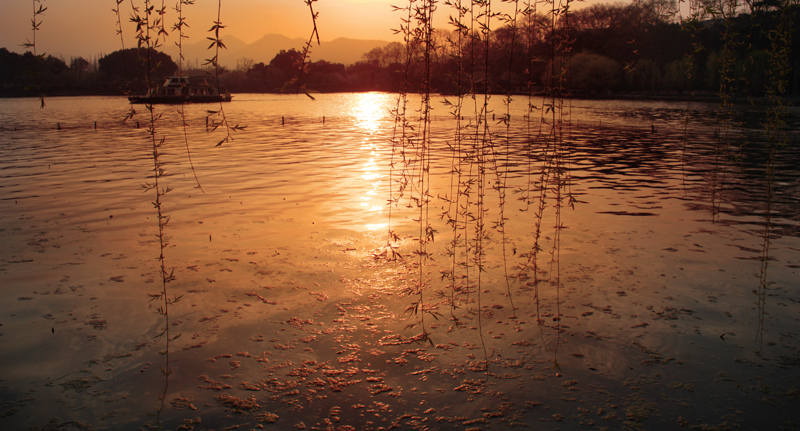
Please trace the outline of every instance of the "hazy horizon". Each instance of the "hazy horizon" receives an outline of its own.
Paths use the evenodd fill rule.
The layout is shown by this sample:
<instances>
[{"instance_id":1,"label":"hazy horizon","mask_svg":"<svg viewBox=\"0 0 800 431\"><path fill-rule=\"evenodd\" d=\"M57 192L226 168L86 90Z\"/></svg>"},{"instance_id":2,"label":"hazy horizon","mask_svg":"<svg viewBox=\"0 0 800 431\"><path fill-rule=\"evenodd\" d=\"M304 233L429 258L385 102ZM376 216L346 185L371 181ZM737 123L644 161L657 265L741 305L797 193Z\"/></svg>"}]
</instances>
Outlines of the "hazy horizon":
<instances>
[{"instance_id":1,"label":"hazy horizon","mask_svg":"<svg viewBox=\"0 0 800 431\"><path fill-rule=\"evenodd\" d=\"M48 8L42 17L42 24L36 34L37 51L68 60L73 57L92 58L122 49L122 43L117 31L117 16L112 11L115 2L108 0L81 0L79 7L59 2L43 0L41 5ZM253 0L228 0L222 4L221 21L226 28L221 32L223 42L233 37L249 45L268 34L281 34L291 39L310 37L313 26L308 7L300 0L272 0L268 2ZM333 0L314 2L314 11L320 14L317 23L321 41L329 42L339 38L394 41L401 40L401 36L392 31L400 26L402 14L393 10L392 5L405 5L403 0ZM22 54L28 50L22 45L32 39L31 21L33 10L31 2L4 2L0 16L0 47ZM190 44L206 40L208 30L217 18L217 2L198 0L196 4L185 7L184 15L189 28L184 31L188 37L183 43ZM134 26L129 22L130 2L122 2L122 19L125 48L135 47ZM439 21L438 28L448 28L446 21L452 10L441 3L434 15ZM168 28L176 21L177 15L173 5L167 5L166 23ZM178 40L171 34L161 51L166 51ZM509 4L498 2L494 10L514 11ZM593 0L576 4L576 9L595 3L614 3Z\"/></svg>"},{"instance_id":2,"label":"hazy horizon","mask_svg":"<svg viewBox=\"0 0 800 431\"><path fill-rule=\"evenodd\" d=\"M42 19L43 23L36 35L37 52L65 58L78 57L88 58L122 49L122 43L117 32L117 17L112 11L115 2L107 0L82 0L79 7L45 0L42 5L48 8ZM264 3L253 0L229 0L222 4L221 22L226 27L221 33L223 42L228 38L236 38L247 44L254 42L268 34L279 34L292 38L309 38L313 27L308 7L300 0L276 0ZM317 23L321 40L329 41L339 38L397 40L390 29L397 26L399 15L392 13L391 4L395 0L336 0L336 6L322 2L314 3L314 10L321 15ZM0 45L13 52L23 53L28 50L21 45L32 38L31 21L33 13L31 3L4 3L0 17ZM189 27L185 32L190 37L183 42L189 44L205 40L209 29L217 18L217 2L199 0L196 4L185 7L184 14ZM123 2L122 11L124 47L135 47L134 26L129 22L130 2ZM168 5L166 19L168 30L178 17L173 5ZM166 51L178 39L171 33L162 51ZM353 19L343 19L342 15L349 15Z\"/></svg>"},{"instance_id":3,"label":"hazy horizon","mask_svg":"<svg viewBox=\"0 0 800 431\"><path fill-rule=\"evenodd\" d=\"M220 54L220 65L233 69L243 59L267 63L281 50L295 49L300 50L306 42L308 38L297 37L293 38L282 34L267 33L250 43L245 42L235 36L223 36L223 40L227 49ZM372 47L383 46L392 41L381 39L360 39L344 37L328 40L321 39L321 45L312 47L312 61L323 60L335 63L352 64L359 60L363 54L369 51ZM203 63L208 56L207 45L205 40L184 41L183 50L184 60L190 67L194 67L191 63ZM71 58L82 57L90 61L97 60L113 52L120 50L119 46L110 50L88 55L66 55L61 53L45 52L46 55L56 57L69 64ZM178 62L178 48L173 44L167 44L157 49L171 56L176 63ZM5 46L0 47L21 55L27 51L22 47L16 48ZM287 44L276 44L272 38L285 39ZM360 45L369 45L368 49L358 49ZM135 43L125 45L126 49L134 47ZM340 51L350 48L345 55ZM263 44L266 43L270 46L265 50Z\"/></svg>"}]
</instances>

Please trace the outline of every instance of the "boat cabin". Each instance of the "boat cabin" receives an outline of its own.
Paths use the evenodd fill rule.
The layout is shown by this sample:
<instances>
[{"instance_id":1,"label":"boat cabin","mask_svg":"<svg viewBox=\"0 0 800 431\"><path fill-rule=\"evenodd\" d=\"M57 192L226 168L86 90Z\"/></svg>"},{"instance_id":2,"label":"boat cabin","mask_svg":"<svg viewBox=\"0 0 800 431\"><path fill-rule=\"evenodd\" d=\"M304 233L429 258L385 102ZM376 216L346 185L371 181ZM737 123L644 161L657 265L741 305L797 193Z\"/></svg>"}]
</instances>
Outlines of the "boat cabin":
<instances>
[{"instance_id":1,"label":"boat cabin","mask_svg":"<svg viewBox=\"0 0 800 431\"><path fill-rule=\"evenodd\" d=\"M191 77L181 76L168 76L162 86L150 88L146 96L133 96L128 98L134 103L197 103L227 101L231 100L231 94L220 94L217 88L209 83L206 77L202 76L195 76Z\"/></svg>"}]
</instances>

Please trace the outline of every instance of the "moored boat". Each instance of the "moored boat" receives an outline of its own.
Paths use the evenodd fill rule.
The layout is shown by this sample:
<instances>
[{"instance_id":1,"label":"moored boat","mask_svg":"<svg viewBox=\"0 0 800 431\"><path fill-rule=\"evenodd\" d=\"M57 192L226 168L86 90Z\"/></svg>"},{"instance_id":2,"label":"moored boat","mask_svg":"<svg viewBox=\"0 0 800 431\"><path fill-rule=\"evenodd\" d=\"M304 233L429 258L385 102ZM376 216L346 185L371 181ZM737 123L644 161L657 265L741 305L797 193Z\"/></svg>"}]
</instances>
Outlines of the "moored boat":
<instances>
[{"instance_id":1,"label":"moored boat","mask_svg":"<svg viewBox=\"0 0 800 431\"><path fill-rule=\"evenodd\" d=\"M206 77L200 76L189 77L179 76L169 76L165 81L163 85L150 88L146 94L142 96L129 96L129 102L135 103L170 104L227 102L231 100L232 96L228 93L220 94L219 89L209 83Z\"/></svg>"}]
</instances>

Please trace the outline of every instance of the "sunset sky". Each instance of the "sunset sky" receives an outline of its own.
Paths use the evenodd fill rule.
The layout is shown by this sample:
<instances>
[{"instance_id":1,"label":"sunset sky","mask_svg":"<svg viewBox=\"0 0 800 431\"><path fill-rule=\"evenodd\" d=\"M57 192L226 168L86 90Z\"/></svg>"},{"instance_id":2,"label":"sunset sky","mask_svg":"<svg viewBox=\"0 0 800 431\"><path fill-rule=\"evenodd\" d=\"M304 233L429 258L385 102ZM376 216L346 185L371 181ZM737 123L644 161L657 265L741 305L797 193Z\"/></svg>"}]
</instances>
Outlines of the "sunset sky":
<instances>
[{"instance_id":1,"label":"sunset sky","mask_svg":"<svg viewBox=\"0 0 800 431\"><path fill-rule=\"evenodd\" d=\"M42 19L41 30L36 33L37 51L62 57L67 61L74 56L82 56L88 59L101 54L107 54L121 48L120 38L116 34L116 16L112 11L115 5L115 0L43 0L42 4L48 8ZM312 27L310 13L303 0L222 0L222 22L226 27L222 36L234 36L247 43L254 42L265 34L276 33L291 37L309 37ZM319 16L318 25L321 41L328 41L341 37L364 39L400 40L391 30L399 27L401 13L393 11L392 5L408 4L402 0L320 0L313 5ZM0 7L0 46L16 52L24 52L23 44L32 37L31 22L33 7L31 0L2 0ZM189 43L203 40L216 17L218 1L212 0L197 0L185 12L189 30ZM131 11L130 0L122 3L123 21L123 32L126 36L125 48L134 47L132 40L134 28L128 21ZM167 0L168 13L166 20L169 27L174 23L177 15L173 9L177 0ZM446 26L446 17L452 12L441 2L438 9L439 26ZM508 5L497 0L495 7L508 9ZM579 8L590 3L576 3Z\"/></svg>"}]
</instances>

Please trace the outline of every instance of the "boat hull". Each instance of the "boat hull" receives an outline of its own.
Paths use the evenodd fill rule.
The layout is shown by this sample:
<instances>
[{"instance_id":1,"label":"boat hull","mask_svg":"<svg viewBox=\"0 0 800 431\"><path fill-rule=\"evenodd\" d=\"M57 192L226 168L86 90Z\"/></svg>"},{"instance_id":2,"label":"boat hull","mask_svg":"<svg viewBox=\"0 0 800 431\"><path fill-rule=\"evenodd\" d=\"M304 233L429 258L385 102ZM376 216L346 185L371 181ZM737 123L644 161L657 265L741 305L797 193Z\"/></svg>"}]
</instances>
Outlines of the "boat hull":
<instances>
[{"instance_id":1,"label":"boat hull","mask_svg":"<svg viewBox=\"0 0 800 431\"><path fill-rule=\"evenodd\" d=\"M131 103L140 104L172 104L195 103L208 103L227 102L231 101L232 97L230 94L225 94L221 95L203 95L181 96L131 96L128 98Z\"/></svg>"}]
</instances>

